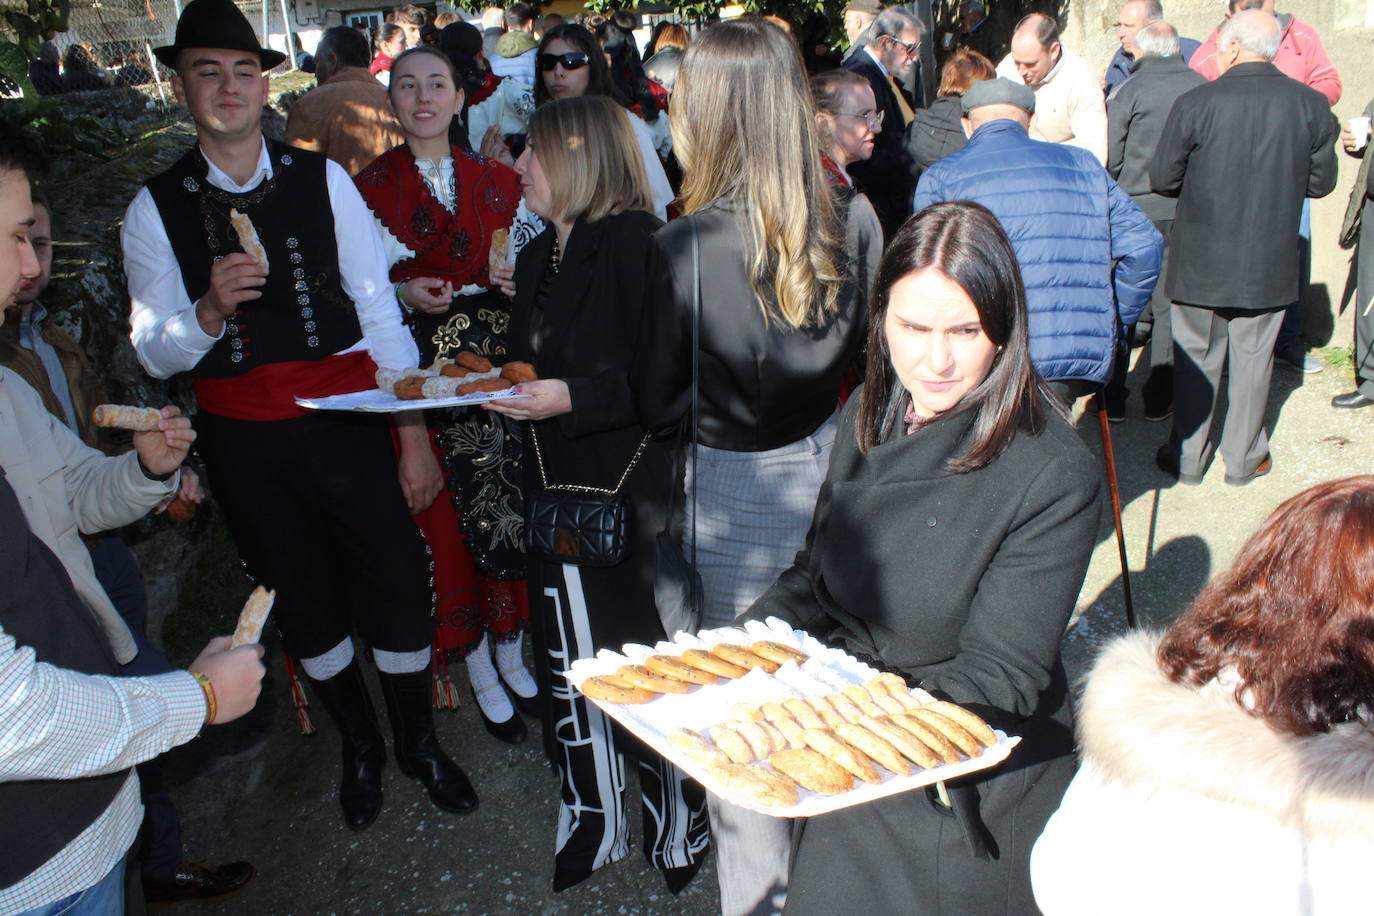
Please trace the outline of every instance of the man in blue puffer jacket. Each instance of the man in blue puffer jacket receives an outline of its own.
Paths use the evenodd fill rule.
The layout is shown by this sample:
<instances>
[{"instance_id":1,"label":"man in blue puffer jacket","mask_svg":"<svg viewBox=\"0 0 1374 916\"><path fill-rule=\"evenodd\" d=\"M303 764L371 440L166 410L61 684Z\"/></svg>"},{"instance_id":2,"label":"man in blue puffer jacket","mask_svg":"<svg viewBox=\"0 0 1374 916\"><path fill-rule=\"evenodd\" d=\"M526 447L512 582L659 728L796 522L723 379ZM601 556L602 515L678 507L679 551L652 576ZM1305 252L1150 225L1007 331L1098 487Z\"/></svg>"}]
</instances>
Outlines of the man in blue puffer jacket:
<instances>
[{"instance_id":1,"label":"man in blue puffer jacket","mask_svg":"<svg viewBox=\"0 0 1374 916\"><path fill-rule=\"evenodd\" d=\"M962 99L967 146L936 163L921 176L914 200L915 213L938 202L972 200L995 213L1014 246L1027 294L1032 361L1040 373L1067 400L1093 392L1108 379L1123 330L1134 322L1150 299L1160 268L1163 241L1147 217L1115 183L1092 154L1076 147L1030 140L1027 133L1036 98L1030 89L1003 78L974 83Z\"/></svg>"}]
</instances>

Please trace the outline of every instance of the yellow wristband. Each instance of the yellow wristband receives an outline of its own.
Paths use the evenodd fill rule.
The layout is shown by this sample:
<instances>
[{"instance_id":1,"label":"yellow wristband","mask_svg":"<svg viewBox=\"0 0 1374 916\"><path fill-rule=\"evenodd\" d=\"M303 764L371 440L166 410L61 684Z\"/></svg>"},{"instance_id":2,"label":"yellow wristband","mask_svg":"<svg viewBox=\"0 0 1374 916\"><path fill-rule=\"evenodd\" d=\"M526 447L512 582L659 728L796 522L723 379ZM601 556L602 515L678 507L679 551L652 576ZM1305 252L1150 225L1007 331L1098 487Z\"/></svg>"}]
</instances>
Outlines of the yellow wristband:
<instances>
[{"instance_id":1,"label":"yellow wristband","mask_svg":"<svg viewBox=\"0 0 1374 916\"><path fill-rule=\"evenodd\" d=\"M217 715L217 702L214 688L209 678L201 672L191 671L192 675L202 689L207 703L207 712L205 724L213 724Z\"/></svg>"}]
</instances>

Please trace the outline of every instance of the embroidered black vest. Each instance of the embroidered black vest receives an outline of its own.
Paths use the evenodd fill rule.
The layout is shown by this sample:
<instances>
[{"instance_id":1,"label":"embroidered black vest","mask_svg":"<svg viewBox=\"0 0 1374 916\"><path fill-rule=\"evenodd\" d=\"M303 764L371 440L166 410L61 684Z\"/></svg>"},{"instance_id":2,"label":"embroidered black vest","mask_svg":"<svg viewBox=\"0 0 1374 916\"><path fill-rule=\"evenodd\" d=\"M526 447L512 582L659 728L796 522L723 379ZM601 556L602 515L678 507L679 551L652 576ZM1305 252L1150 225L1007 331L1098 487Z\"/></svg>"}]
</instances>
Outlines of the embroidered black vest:
<instances>
[{"instance_id":1,"label":"embroidered black vest","mask_svg":"<svg viewBox=\"0 0 1374 916\"><path fill-rule=\"evenodd\" d=\"M13 489L0 468L0 580L6 584L0 591L0 627L21 647L32 649L38 661L86 674L116 675L120 673L108 642L90 610L78 596L64 567L50 549L30 531ZM0 782L0 836L5 837L5 853L0 858L0 889L15 884L60 852L107 809L128 777L127 769L112 774L68 780L31 780Z\"/></svg>"},{"instance_id":2,"label":"embroidered black vest","mask_svg":"<svg viewBox=\"0 0 1374 916\"><path fill-rule=\"evenodd\" d=\"M234 194L215 187L206 180L208 164L196 146L169 169L146 183L162 218L191 301L197 301L208 291L211 265L227 254L244 251L228 219L231 208L249 216L268 255L269 271L261 298L243 303L226 321L225 334L191 371L196 377L221 378L241 375L258 366L280 362L320 360L357 342L362 335L355 307L341 286L333 215L328 196L325 156L268 140L267 145L274 175L246 194Z\"/></svg>"}]
</instances>

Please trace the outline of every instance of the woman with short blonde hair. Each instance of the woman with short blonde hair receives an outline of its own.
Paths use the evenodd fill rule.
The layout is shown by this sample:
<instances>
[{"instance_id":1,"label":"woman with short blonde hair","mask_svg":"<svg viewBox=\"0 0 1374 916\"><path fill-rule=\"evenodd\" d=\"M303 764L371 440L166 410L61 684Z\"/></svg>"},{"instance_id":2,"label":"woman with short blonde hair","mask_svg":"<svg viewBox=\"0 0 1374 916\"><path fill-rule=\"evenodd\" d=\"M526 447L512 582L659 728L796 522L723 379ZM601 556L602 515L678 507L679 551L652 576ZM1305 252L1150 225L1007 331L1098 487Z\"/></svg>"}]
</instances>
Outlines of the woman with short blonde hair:
<instances>
[{"instance_id":1,"label":"woman with short blonde hair","mask_svg":"<svg viewBox=\"0 0 1374 916\"><path fill-rule=\"evenodd\" d=\"M526 479L531 492L552 484L615 489L630 502L629 546L623 559L611 566L579 566L562 555L531 551L530 575L534 583L536 631L545 637L535 658L543 681L551 685L544 721L545 745L562 778L562 801L555 844L554 891L565 890L628 853L623 753L636 754L647 829L646 854L673 893L683 888L699 868L709 841L703 789L645 746L625 747L607 718L566 683L567 662L632 642L652 644L665 638L653 596L655 535L665 527L673 481L668 446L645 437L633 410L628 372L645 317L652 233L662 225L655 215L629 113L608 97L583 95L548 102L531 116L528 147L516 163L528 208L543 218L548 227L519 253L514 270L503 275L515 303L511 335L512 356L532 363L539 379L519 386L524 398L491 403L490 409L525 421Z\"/></svg>"},{"instance_id":2,"label":"woman with short blonde hair","mask_svg":"<svg viewBox=\"0 0 1374 916\"><path fill-rule=\"evenodd\" d=\"M880 254L881 238L855 231L856 210L825 175L815 123L815 108L796 44L787 32L759 18L714 24L689 45L670 106L675 151L685 172L681 203L685 214L655 234L656 292L645 314L646 331L633 386L642 420L651 430L684 431L698 443L688 450L686 485L694 494L684 528L703 580L705 625L727 625L770 585L801 549L834 438L841 378L862 349L869 270ZM786 892L789 841L788 823L711 800L723 914L753 913ZM693 377L693 303L700 286L699 415L691 416Z\"/></svg>"}]
</instances>

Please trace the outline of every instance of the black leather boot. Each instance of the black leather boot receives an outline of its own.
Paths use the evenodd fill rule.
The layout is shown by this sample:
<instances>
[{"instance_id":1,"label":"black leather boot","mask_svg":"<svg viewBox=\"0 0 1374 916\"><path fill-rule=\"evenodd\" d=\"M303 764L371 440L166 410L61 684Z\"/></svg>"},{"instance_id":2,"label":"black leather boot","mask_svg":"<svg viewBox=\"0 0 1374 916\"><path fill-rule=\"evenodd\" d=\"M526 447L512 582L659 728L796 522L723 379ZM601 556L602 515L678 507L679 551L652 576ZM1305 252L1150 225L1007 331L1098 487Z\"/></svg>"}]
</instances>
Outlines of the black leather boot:
<instances>
[{"instance_id":1,"label":"black leather boot","mask_svg":"<svg viewBox=\"0 0 1374 916\"><path fill-rule=\"evenodd\" d=\"M311 680L315 693L340 732L342 748L342 777L339 790L339 797L346 825L352 830L363 830L375 820L382 807L381 772L385 762L385 744L378 727L375 710L366 687L360 667L356 659L336 675L324 681Z\"/></svg>"},{"instance_id":2,"label":"black leather boot","mask_svg":"<svg viewBox=\"0 0 1374 916\"><path fill-rule=\"evenodd\" d=\"M474 788L460 767L447 756L438 744L433 718L430 668L418 672L403 674L380 673L379 677L394 735L394 753L400 772L423 782L435 806L448 811L464 814L476 808L478 801Z\"/></svg>"}]
</instances>

